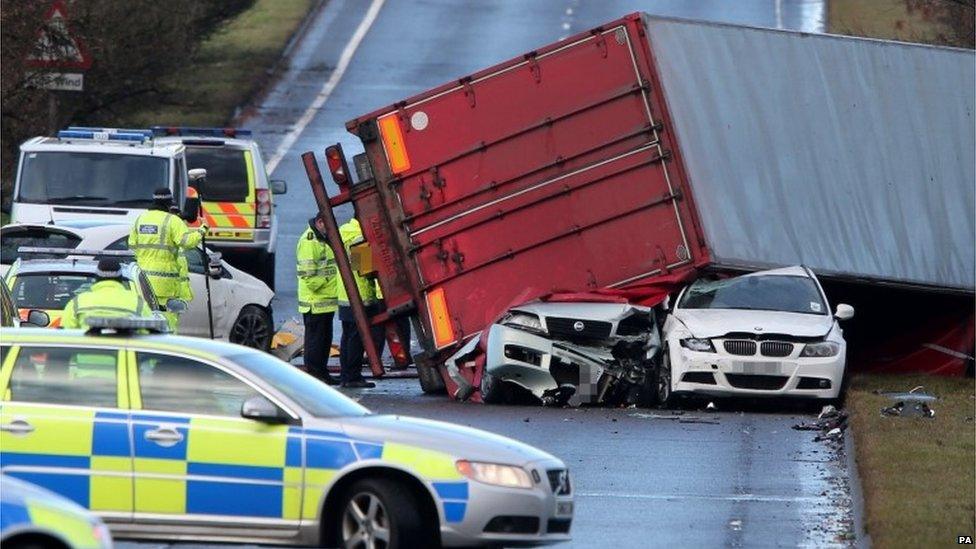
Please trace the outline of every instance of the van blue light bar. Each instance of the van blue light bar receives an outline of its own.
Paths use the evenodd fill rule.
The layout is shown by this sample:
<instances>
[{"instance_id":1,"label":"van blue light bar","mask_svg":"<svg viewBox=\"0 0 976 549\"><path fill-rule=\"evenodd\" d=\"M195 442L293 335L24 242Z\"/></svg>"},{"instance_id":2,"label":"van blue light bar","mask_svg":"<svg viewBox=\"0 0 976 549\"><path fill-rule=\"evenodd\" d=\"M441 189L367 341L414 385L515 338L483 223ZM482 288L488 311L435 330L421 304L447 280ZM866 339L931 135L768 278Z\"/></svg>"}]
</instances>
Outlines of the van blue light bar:
<instances>
[{"instance_id":1,"label":"van blue light bar","mask_svg":"<svg viewBox=\"0 0 976 549\"><path fill-rule=\"evenodd\" d=\"M79 139L101 141L116 141L143 142L152 138L142 133L104 132L73 130L60 130L56 136L60 139Z\"/></svg>"},{"instance_id":2,"label":"van blue light bar","mask_svg":"<svg viewBox=\"0 0 976 549\"><path fill-rule=\"evenodd\" d=\"M151 138L154 134L151 129L141 128L122 128L100 127L92 127L70 126L64 129L71 131L83 131L107 133L141 134Z\"/></svg>"},{"instance_id":3,"label":"van blue light bar","mask_svg":"<svg viewBox=\"0 0 976 549\"><path fill-rule=\"evenodd\" d=\"M231 138L240 137L248 137L252 135L252 131L248 129L236 128L202 127L164 126L153 126L151 129L156 136L194 136L217 137L227 137Z\"/></svg>"}]
</instances>

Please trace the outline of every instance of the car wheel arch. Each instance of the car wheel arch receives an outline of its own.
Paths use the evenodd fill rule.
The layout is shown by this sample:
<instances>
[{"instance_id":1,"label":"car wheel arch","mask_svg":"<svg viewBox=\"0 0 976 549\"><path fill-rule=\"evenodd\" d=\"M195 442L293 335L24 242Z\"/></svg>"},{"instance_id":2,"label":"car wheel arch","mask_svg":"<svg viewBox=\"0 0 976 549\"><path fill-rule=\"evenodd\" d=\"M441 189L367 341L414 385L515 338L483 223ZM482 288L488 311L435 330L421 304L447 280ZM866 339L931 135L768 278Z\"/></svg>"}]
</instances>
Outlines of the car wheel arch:
<instances>
[{"instance_id":1,"label":"car wheel arch","mask_svg":"<svg viewBox=\"0 0 976 549\"><path fill-rule=\"evenodd\" d=\"M61 536L54 532L46 530L38 530L37 528L21 531L16 531L5 536L2 541L3 546L8 547L41 547L45 549L70 549L71 545Z\"/></svg>"},{"instance_id":2,"label":"car wheel arch","mask_svg":"<svg viewBox=\"0 0 976 549\"><path fill-rule=\"evenodd\" d=\"M422 504L422 513L432 531L440 536L440 525L445 521L432 487L413 471L386 463L372 462L344 471L332 481L323 494L318 506L319 526L319 546L326 547L337 546L338 540L334 539L337 523L342 511L338 506L347 489L360 480L367 479L382 478L395 481L407 486Z\"/></svg>"}]
</instances>

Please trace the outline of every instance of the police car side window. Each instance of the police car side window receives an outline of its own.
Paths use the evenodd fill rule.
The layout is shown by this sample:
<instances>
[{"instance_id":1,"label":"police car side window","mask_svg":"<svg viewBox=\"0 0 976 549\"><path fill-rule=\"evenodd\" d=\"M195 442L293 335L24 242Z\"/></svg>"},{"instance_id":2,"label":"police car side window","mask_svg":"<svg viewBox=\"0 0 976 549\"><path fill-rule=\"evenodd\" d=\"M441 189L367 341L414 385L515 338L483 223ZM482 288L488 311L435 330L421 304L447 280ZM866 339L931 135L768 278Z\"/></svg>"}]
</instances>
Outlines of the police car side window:
<instances>
[{"instance_id":1,"label":"police car side window","mask_svg":"<svg viewBox=\"0 0 976 549\"><path fill-rule=\"evenodd\" d=\"M118 352L114 350L21 346L12 370L9 387L11 401L115 408L117 404L117 370Z\"/></svg>"},{"instance_id":2,"label":"police car side window","mask_svg":"<svg viewBox=\"0 0 976 549\"><path fill-rule=\"evenodd\" d=\"M147 410L239 417L243 403L248 398L257 394L250 386L222 370L189 358L145 352L136 352L139 369L139 384L143 408Z\"/></svg>"}]
</instances>

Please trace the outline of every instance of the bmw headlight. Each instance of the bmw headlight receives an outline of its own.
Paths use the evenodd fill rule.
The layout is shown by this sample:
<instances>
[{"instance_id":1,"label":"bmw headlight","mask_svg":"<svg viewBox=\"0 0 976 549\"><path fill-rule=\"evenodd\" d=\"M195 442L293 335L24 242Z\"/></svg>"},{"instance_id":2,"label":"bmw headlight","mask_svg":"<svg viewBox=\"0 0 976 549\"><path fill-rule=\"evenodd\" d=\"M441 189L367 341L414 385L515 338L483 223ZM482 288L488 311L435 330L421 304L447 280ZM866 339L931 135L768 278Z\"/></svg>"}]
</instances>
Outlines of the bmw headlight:
<instances>
[{"instance_id":1,"label":"bmw headlight","mask_svg":"<svg viewBox=\"0 0 976 549\"><path fill-rule=\"evenodd\" d=\"M710 339L704 338L686 338L680 340L681 346L690 350L700 352L709 352L714 353L715 349Z\"/></svg>"},{"instance_id":2,"label":"bmw headlight","mask_svg":"<svg viewBox=\"0 0 976 549\"><path fill-rule=\"evenodd\" d=\"M839 353L840 345L834 342L819 342L806 344L799 357L830 357L835 356Z\"/></svg>"},{"instance_id":3,"label":"bmw headlight","mask_svg":"<svg viewBox=\"0 0 976 549\"><path fill-rule=\"evenodd\" d=\"M520 488L532 488L532 482L528 473L520 467L508 465L460 460L456 462L456 469L464 476L470 479L490 485Z\"/></svg>"},{"instance_id":4,"label":"bmw headlight","mask_svg":"<svg viewBox=\"0 0 976 549\"><path fill-rule=\"evenodd\" d=\"M545 332L540 319L537 315L519 312L511 312L506 318L502 320L502 324L515 327L521 328L532 332L545 333Z\"/></svg>"}]
</instances>

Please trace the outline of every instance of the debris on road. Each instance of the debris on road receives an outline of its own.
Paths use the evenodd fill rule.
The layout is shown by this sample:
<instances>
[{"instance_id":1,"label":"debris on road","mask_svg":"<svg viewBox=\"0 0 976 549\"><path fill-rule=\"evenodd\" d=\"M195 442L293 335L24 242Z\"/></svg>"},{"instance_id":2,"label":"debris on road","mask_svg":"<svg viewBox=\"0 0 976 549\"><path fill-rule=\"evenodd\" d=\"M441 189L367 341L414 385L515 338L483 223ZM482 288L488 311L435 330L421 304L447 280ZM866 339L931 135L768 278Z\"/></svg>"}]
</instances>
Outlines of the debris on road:
<instances>
[{"instance_id":1,"label":"debris on road","mask_svg":"<svg viewBox=\"0 0 976 549\"><path fill-rule=\"evenodd\" d=\"M801 430L818 431L822 433L815 438L815 441L839 438L840 434L845 430L847 426L848 414L844 411L838 410L834 405L825 405L815 421L811 422L795 424L792 428L795 430Z\"/></svg>"},{"instance_id":2,"label":"debris on road","mask_svg":"<svg viewBox=\"0 0 976 549\"><path fill-rule=\"evenodd\" d=\"M672 420L678 423L693 424L711 424L716 425L720 424L719 420L711 418L707 418L699 416L684 416L683 413L671 414L672 415L636 412L636 413L627 414L631 417L646 419Z\"/></svg>"}]
</instances>

